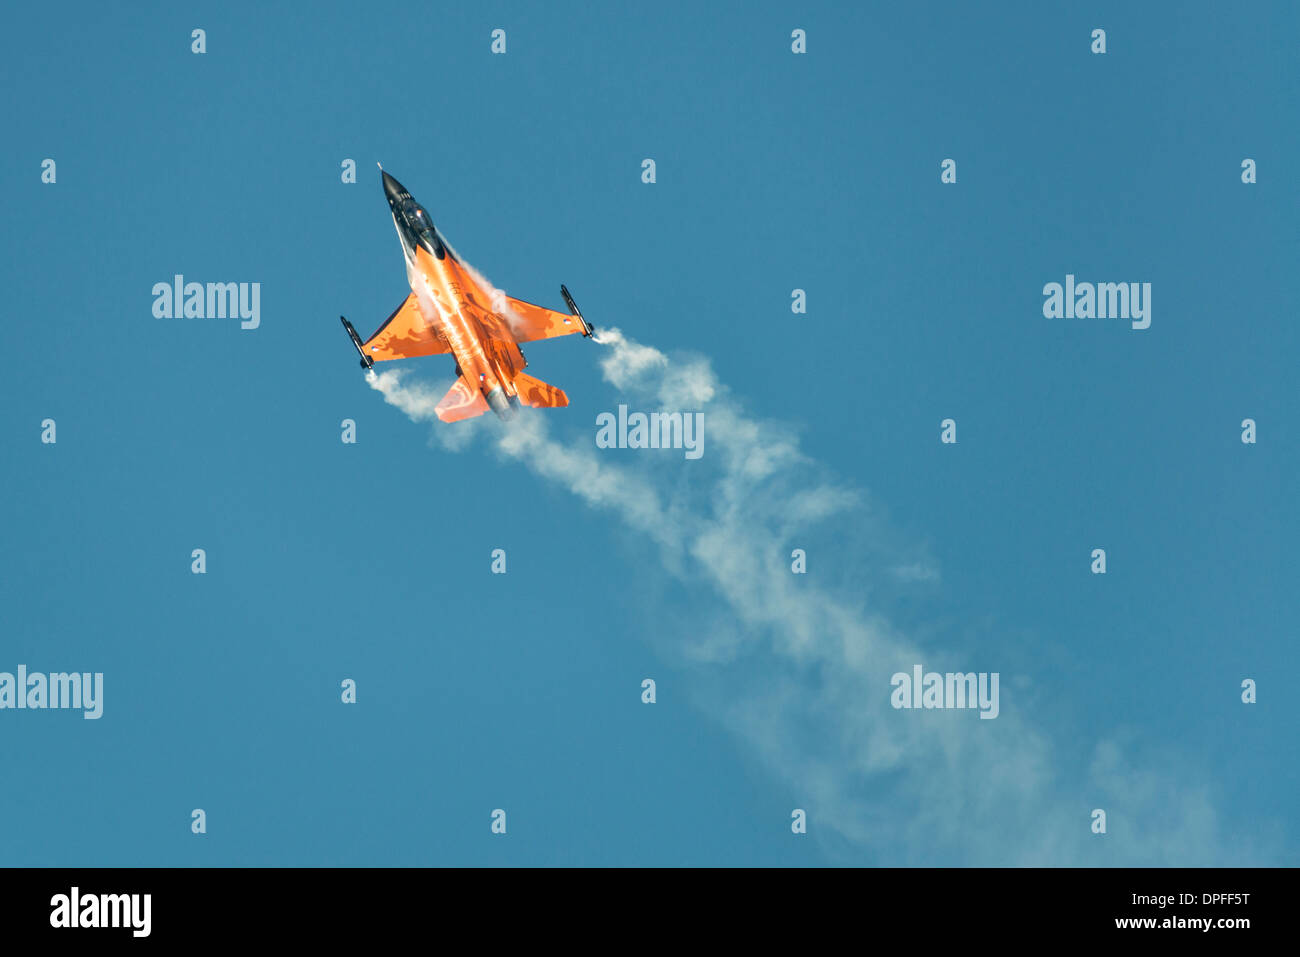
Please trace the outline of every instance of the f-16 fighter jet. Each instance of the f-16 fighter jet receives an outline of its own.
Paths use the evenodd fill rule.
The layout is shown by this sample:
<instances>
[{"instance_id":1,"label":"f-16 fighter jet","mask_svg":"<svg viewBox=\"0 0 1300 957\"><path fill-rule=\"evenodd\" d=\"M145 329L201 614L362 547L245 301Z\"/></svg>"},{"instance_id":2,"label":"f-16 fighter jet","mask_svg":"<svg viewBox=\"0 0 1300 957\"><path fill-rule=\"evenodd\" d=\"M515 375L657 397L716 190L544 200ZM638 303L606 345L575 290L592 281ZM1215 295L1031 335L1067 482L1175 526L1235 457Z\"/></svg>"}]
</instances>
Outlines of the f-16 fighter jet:
<instances>
[{"instance_id":1,"label":"f-16 fighter jet","mask_svg":"<svg viewBox=\"0 0 1300 957\"><path fill-rule=\"evenodd\" d=\"M490 409L503 419L509 419L520 404L532 407L567 407L568 396L560 389L523 373L526 363L519 344L580 332L586 338L593 334L564 285L560 291L571 313L565 314L503 295L485 285L457 258L426 212L400 183L381 168L382 183L404 254L411 293L368 340L363 341L346 318L340 317L367 371L378 361L446 354L454 356L458 379L436 407L437 416L446 423L474 417Z\"/></svg>"}]
</instances>

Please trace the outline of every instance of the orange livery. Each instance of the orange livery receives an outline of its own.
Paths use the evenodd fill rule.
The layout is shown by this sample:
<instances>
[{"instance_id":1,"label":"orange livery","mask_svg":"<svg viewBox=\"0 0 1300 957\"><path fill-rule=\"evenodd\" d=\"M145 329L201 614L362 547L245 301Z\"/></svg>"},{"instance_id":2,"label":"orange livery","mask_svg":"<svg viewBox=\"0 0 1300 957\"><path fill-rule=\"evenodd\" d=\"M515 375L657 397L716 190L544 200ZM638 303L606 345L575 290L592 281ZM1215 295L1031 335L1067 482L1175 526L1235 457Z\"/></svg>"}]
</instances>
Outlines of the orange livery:
<instances>
[{"instance_id":1,"label":"orange livery","mask_svg":"<svg viewBox=\"0 0 1300 957\"><path fill-rule=\"evenodd\" d=\"M451 422L480 415L490 409L506 420L520 404L535 407L564 407L569 400L563 391L524 373L526 362L519 345L537 340L578 333L588 337L593 334L564 285L560 290L570 313L562 313L506 296L486 285L450 248L425 211L399 182L381 169L382 182L405 257L411 293L368 340L362 341L346 318L340 317L367 370L379 361L448 354L455 359L458 378L435 409L440 419Z\"/></svg>"}]
</instances>

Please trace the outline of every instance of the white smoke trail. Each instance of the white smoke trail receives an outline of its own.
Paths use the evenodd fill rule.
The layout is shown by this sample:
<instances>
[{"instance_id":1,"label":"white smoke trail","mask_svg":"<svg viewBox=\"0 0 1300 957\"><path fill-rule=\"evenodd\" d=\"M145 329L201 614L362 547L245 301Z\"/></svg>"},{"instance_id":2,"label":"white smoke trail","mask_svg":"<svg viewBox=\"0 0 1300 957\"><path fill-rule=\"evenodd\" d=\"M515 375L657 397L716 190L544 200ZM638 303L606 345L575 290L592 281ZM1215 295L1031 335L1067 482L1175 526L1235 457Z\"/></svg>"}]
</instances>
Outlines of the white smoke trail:
<instances>
[{"instance_id":1,"label":"white smoke trail","mask_svg":"<svg viewBox=\"0 0 1300 957\"><path fill-rule=\"evenodd\" d=\"M1001 716L979 721L972 712L894 710L889 703L889 676L919 663L934 671L1008 671L1004 666L913 642L899 634L881 612L809 575L793 575L788 564L792 543L819 522L883 533L881 524L862 513L864 495L832 480L800 451L795 434L776 423L750 418L717 380L707 359L693 355L673 359L612 329L601 331L603 378L621 393L652 408L705 411L710 454L689 466L695 477L684 483L678 458L672 476L659 474L665 460L648 454L632 464L594 446L593 432L565 441L551 437L547 415L526 411L509 424L491 422L494 448L653 541L665 570L687 585L703 583L726 603L709 627L662 650L695 669L698 703L749 744L806 808L814 827L868 851L877 863L1162 865L1252 863L1260 855L1250 843L1223 838L1205 787L1181 781L1178 771L1133 768L1114 741L1099 741L1085 770L1052 755L1056 745L1004 685ZM369 383L414 421L429 422L441 392L405 383L397 373L370 375ZM892 572L902 582L936 578L933 564L908 554L894 557ZM1108 834L1090 831L1092 808L1108 811ZM443 435L470 424L435 427Z\"/></svg>"}]
</instances>

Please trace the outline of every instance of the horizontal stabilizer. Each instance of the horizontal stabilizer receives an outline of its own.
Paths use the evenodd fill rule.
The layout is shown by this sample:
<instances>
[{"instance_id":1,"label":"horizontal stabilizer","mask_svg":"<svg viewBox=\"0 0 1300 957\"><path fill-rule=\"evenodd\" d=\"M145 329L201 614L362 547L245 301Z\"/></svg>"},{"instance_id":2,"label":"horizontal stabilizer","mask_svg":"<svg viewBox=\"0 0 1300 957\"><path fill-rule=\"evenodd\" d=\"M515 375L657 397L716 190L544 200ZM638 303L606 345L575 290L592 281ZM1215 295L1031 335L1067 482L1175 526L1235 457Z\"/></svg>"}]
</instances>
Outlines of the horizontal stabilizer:
<instances>
[{"instance_id":1,"label":"horizontal stabilizer","mask_svg":"<svg viewBox=\"0 0 1300 957\"><path fill-rule=\"evenodd\" d=\"M461 376L434 409L439 419L445 422L454 422L480 415L488 411L489 407L481 391Z\"/></svg>"},{"instance_id":2,"label":"horizontal stabilizer","mask_svg":"<svg viewBox=\"0 0 1300 957\"><path fill-rule=\"evenodd\" d=\"M514 378L514 385L517 390L520 403L527 406L536 408L549 407L565 407L570 403L564 391L554 386L520 372Z\"/></svg>"}]
</instances>

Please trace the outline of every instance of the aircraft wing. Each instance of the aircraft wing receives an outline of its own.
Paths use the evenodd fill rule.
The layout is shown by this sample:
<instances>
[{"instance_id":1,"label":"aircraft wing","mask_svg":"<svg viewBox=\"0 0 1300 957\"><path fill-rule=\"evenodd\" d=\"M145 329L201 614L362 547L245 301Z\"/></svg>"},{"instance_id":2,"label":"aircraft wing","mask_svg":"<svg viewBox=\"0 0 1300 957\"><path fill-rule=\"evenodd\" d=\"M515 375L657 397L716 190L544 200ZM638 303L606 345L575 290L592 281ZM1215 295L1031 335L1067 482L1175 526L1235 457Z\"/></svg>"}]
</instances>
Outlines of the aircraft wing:
<instances>
[{"instance_id":1,"label":"aircraft wing","mask_svg":"<svg viewBox=\"0 0 1300 957\"><path fill-rule=\"evenodd\" d=\"M402 303L361 347L364 355L376 361L420 357L448 353L449 349L447 342L438 336L434 326L425 319L413 292Z\"/></svg>"},{"instance_id":2,"label":"aircraft wing","mask_svg":"<svg viewBox=\"0 0 1300 957\"><path fill-rule=\"evenodd\" d=\"M581 316L558 312L517 299L506 297L504 317L519 344L576 333L587 335L589 331Z\"/></svg>"}]
</instances>

